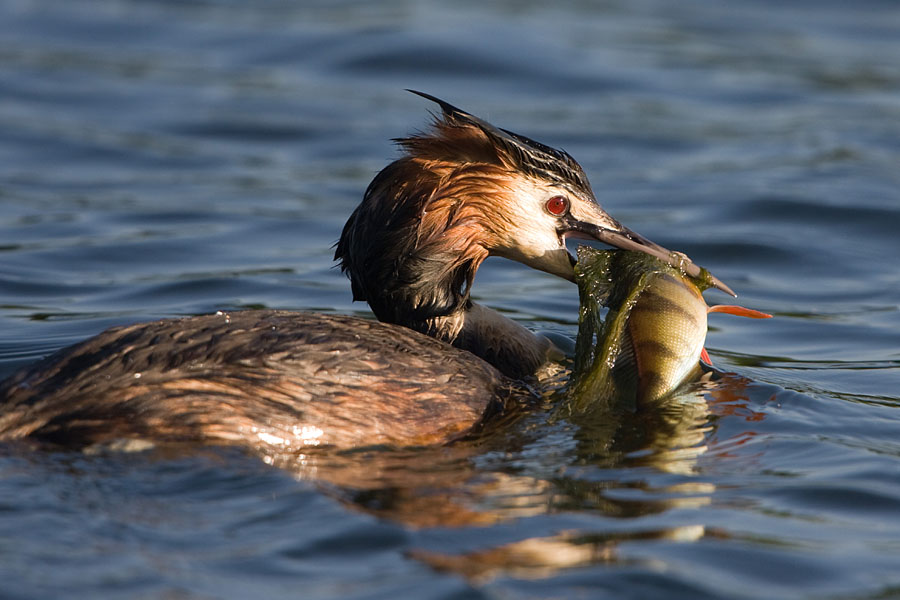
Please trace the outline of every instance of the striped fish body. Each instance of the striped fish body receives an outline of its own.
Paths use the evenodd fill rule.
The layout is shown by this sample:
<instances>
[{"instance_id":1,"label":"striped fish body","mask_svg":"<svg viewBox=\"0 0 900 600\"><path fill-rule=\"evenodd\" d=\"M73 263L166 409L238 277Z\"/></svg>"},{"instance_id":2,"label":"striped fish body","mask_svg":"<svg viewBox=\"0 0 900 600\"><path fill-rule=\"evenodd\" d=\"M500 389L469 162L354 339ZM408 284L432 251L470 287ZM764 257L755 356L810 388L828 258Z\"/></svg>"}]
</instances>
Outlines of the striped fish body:
<instances>
[{"instance_id":1,"label":"striped fish body","mask_svg":"<svg viewBox=\"0 0 900 600\"><path fill-rule=\"evenodd\" d=\"M705 281L690 278L678 269L642 253L617 250L598 250L588 247L579 247L576 275L580 295L581 309L574 372L569 388L569 409L575 412L582 412L599 403L637 409L641 404L655 401L667 395L683 383L701 373L699 360L707 332L707 305L700 293Z\"/></svg>"},{"instance_id":2,"label":"striped fish body","mask_svg":"<svg viewBox=\"0 0 900 600\"><path fill-rule=\"evenodd\" d=\"M620 367L633 372L636 379L636 400L638 404L659 399L699 372L699 359L705 340L707 329L707 306L696 286L683 276L667 273L653 272L648 274L626 321L622 350L619 355Z\"/></svg>"}]
</instances>

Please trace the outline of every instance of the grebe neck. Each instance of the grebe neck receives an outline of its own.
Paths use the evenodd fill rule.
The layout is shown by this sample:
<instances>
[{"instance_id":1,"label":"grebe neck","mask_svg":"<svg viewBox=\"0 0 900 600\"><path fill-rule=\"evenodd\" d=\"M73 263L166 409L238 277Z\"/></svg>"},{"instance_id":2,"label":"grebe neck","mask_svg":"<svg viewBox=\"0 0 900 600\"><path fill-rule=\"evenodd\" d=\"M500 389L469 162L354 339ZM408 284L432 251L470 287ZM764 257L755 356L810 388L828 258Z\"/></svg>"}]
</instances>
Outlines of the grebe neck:
<instances>
[{"instance_id":1,"label":"grebe neck","mask_svg":"<svg viewBox=\"0 0 900 600\"><path fill-rule=\"evenodd\" d=\"M335 258L350 278L354 300L366 301L379 320L408 327L475 353L508 375L519 377L532 374L545 361L547 341L534 335L522 326L492 310L474 304L470 298L470 289L477 271L494 244L488 204L483 195L498 178L489 165L454 167L407 157L393 162L376 176L365 193L363 201L348 219L336 248ZM453 172L452 183L448 183L449 171Z\"/></svg>"},{"instance_id":2,"label":"grebe neck","mask_svg":"<svg viewBox=\"0 0 900 600\"><path fill-rule=\"evenodd\" d=\"M457 335L450 341L457 347L470 351L493 365L506 375L516 378L523 378L536 374L541 366L560 352L547 338L535 334L520 324L494 310L475 303L470 303L469 308L460 314L442 318L446 322L461 323Z\"/></svg>"}]
</instances>

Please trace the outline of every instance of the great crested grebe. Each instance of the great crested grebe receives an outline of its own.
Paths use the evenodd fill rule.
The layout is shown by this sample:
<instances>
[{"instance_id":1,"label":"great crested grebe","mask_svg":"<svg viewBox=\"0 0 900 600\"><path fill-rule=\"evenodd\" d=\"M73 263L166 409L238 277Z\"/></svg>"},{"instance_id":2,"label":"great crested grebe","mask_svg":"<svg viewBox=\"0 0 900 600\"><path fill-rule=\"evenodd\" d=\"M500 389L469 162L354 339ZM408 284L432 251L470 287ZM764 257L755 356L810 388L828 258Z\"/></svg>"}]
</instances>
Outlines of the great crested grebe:
<instances>
[{"instance_id":1,"label":"great crested grebe","mask_svg":"<svg viewBox=\"0 0 900 600\"><path fill-rule=\"evenodd\" d=\"M112 329L50 356L0 383L0 441L23 438L62 445L117 445L123 442L236 444L261 453L282 453L317 446L345 448L380 444L417 445L445 442L468 431L488 414L532 396L520 379L532 375L546 360L553 344L497 312L471 302L469 290L478 267L490 255L502 256L573 281L574 260L565 247L566 236L579 236L651 254L694 274L701 270L682 254L670 252L622 226L597 204L583 170L570 155L490 124L430 95L415 92L441 106L430 131L397 140L406 153L376 175L343 230L334 255L351 281L354 300L366 300L380 323L355 317L262 310L167 320ZM714 286L731 291L713 278Z\"/></svg>"}]
</instances>

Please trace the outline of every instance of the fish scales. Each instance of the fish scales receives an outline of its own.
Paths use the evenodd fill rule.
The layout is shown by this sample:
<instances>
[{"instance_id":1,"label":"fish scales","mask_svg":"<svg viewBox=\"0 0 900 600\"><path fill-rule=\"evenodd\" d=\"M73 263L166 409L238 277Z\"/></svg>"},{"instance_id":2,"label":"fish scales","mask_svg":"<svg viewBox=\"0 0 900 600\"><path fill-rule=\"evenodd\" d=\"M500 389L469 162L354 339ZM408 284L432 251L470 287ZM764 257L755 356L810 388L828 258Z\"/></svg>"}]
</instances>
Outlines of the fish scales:
<instances>
[{"instance_id":1,"label":"fish scales","mask_svg":"<svg viewBox=\"0 0 900 600\"><path fill-rule=\"evenodd\" d=\"M697 358L702 350L707 328L707 316L706 305L697 287L688 281L670 274L653 272L647 276L645 289L634 305L627 325L633 345L639 383L636 402L641 403L655 400L663 396L676 387L690 375L698 366Z\"/></svg>"},{"instance_id":2,"label":"fish scales","mask_svg":"<svg viewBox=\"0 0 900 600\"><path fill-rule=\"evenodd\" d=\"M583 411L598 403L611 404L633 409L667 395L687 379L700 372L699 358L707 333L707 307L699 287L705 282L692 279L679 270L657 259L637 252L579 247L576 275L581 301L581 313L576 361L568 406L571 411ZM608 309L605 319L601 317L604 308Z\"/></svg>"}]
</instances>

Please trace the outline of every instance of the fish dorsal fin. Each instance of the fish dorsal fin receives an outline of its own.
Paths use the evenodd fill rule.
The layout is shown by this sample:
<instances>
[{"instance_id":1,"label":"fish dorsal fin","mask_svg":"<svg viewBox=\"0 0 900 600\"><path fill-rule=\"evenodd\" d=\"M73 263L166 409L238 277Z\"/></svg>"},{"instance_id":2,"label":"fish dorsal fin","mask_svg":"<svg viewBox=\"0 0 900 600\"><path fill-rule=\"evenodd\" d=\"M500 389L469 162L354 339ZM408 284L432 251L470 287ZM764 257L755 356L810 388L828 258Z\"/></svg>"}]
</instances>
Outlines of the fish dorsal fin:
<instances>
[{"instance_id":1,"label":"fish dorsal fin","mask_svg":"<svg viewBox=\"0 0 900 600\"><path fill-rule=\"evenodd\" d=\"M708 313L724 313L756 319L763 319L772 318L772 315L751 309L735 305L715 305L708 308Z\"/></svg>"}]
</instances>

